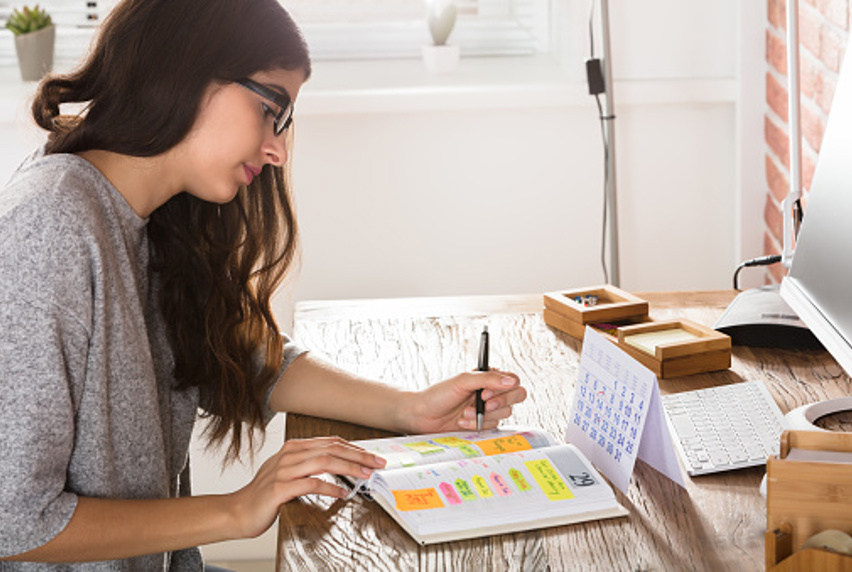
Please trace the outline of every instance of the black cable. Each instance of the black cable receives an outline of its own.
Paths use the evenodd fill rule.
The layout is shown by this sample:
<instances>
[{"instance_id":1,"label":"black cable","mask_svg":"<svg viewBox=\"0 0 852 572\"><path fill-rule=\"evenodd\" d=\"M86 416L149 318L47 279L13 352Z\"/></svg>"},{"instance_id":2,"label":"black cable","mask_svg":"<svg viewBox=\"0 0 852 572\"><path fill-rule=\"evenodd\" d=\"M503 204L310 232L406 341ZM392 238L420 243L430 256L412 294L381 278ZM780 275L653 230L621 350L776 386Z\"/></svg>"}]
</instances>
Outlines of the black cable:
<instances>
[{"instance_id":1,"label":"black cable","mask_svg":"<svg viewBox=\"0 0 852 572\"><path fill-rule=\"evenodd\" d=\"M783 256L779 255L769 255L752 259L741 263L737 268L733 276L733 288L739 291L738 282L738 277L741 270L746 267L763 266L774 264L780 262Z\"/></svg>"}]
</instances>

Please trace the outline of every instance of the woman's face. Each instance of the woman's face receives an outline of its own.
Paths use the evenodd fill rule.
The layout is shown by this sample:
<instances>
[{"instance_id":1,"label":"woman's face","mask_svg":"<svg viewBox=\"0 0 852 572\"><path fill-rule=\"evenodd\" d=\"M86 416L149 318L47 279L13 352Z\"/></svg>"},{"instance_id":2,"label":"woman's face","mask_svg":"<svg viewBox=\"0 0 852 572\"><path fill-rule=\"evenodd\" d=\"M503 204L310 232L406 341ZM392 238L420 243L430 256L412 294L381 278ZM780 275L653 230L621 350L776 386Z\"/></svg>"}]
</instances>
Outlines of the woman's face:
<instances>
[{"instance_id":1,"label":"woman's face","mask_svg":"<svg viewBox=\"0 0 852 572\"><path fill-rule=\"evenodd\" d=\"M277 136L274 131L274 117L281 109L276 104L238 83L210 85L205 96L197 119L191 131L181 145L180 166L184 178L183 185L186 191L200 199L220 204L228 202L234 198L240 186L249 184L268 162L279 167L287 161L289 152L286 148L287 130ZM249 79L282 95L294 103L305 78L302 70L276 70L253 74Z\"/></svg>"}]
</instances>

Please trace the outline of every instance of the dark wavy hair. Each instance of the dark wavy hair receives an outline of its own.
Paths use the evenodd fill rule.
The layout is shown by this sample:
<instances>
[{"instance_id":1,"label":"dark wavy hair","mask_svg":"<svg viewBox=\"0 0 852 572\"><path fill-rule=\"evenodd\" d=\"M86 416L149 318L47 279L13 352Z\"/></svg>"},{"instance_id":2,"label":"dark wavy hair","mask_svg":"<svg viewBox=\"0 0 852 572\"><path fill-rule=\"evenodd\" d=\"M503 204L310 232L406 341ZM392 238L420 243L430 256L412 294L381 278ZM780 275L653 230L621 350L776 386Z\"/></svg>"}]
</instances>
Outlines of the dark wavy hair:
<instances>
[{"instance_id":1,"label":"dark wavy hair","mask_svg":"<svg viewBox=\"0 0 852 572\"><path fill-rule=\"evenodd\" d=\"M270 299L295 257L297 232L286 170L268 164L249 186L240 188L234 200L224 205L209 204L186 193L178 194L151 214L148 226L152 269L159 277L160 303L175 361L174 373L180 388L201 387L204 407L211 419L207 432L211 443L224 442L229 434L228 459L238 458L246 438L251 449L255 430L264 424L267 395L282 364L282 338L270 308ZM206 89L214 82L229 82L267 69L302 70L307 80L311 71L308 48L294 21L276 0L122 0L105 21L85 62L71 74L48 76L39 87L32 109L36 123L50 132L46 153L73 153L96 149L140 157L158 156L178 144L193 127ZM77 116L60 115L61 103L81 103L85 109Z\"/></svg>"}]
</instances>

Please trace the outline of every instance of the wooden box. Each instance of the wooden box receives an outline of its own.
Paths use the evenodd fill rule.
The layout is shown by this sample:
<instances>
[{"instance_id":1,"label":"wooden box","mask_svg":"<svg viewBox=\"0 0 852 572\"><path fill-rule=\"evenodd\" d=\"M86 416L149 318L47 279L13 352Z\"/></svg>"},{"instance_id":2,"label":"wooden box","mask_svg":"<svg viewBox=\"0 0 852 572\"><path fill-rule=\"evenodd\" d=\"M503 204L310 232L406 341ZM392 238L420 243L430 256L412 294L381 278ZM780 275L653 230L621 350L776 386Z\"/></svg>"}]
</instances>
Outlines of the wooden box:
<instances>
[{"instance_id":1,"label":"wooden box","mask_svg":"<svg viewBox=\"0 0 852 572\"><path fill-rule=\"evenodd\" d=\"M580 340L584 338L586 324L611 337L617 336L617 327L627 325L641 323L649 321L648 314L649 306L648 302L610 285L601 286L548 293L544 293L544 319L547 324ZM597 296L597 302L593 305L587 306L577 300L588 296Z\"/></svg>"},{"instance_id":2,"label":"wooden box","mask_svg":"<svg viewBox=\"0 0 852 572\"><path fill-rule=\"evenodd\" d=\"M649 308L648 302L609 284L595 287L555 292L544 294L544 319L547 324L578 339L583 339L586 326L592 327L635 359L653 371L661 379L730 368L731 361L731 339L726 335L688 320L654 321L648 316ZM595 303L583 303L591 296Z\"/></svg>"},{"instance_id":3,"label":"wooden box","mask_svg":"<svg viewBox=\"0 0 852 572\"><path fill-rule=\"evenodd\" d=\"M813 548L803 548L804 543L813 535L826 529L837 529L852 535L852 465L830 457L835 453L852 453L852 433L842 433L811 431L785 431L782 436L779 456L770 456L767 463L767 503L766 570L777 572L810 571L852 571L852 557Z\"/></svg>"}]
</instances>

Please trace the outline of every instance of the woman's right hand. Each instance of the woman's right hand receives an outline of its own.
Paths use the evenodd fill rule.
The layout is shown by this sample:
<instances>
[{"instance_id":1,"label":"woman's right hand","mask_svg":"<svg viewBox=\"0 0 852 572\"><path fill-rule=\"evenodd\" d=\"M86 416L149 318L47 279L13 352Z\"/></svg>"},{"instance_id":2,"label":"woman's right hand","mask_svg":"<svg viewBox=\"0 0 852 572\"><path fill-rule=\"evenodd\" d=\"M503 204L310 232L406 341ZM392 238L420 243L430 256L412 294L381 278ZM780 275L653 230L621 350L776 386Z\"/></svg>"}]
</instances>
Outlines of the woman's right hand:
<instances>
[{"instance_id":1,"label":"woman's right hand","mask_svg":"<svg viewBox=\"0 0 852 572\"><path fill-rule=\"evenodd\" d=\"M290 440L275 454L262 464L257 474L249 484L232 494L233 509L239 528L239 537L252 538L264 533L274 523L281 505L299 496L307 494L317 494L340 498L344 497L349 493L346 489L315 477L322 474L332 474L350 477L354 479L367 479L375 469L381 469L387 464L385 460L338 437L322 437L302 440Z\"/></svg>"}]
</instances>

